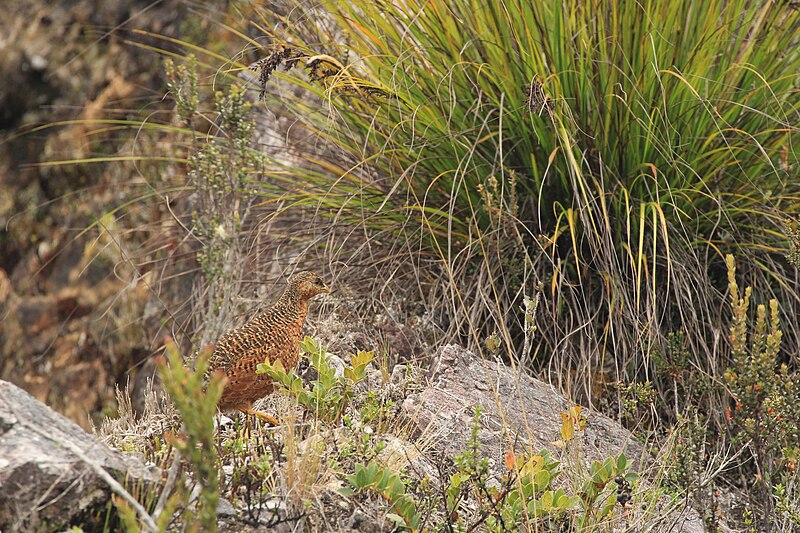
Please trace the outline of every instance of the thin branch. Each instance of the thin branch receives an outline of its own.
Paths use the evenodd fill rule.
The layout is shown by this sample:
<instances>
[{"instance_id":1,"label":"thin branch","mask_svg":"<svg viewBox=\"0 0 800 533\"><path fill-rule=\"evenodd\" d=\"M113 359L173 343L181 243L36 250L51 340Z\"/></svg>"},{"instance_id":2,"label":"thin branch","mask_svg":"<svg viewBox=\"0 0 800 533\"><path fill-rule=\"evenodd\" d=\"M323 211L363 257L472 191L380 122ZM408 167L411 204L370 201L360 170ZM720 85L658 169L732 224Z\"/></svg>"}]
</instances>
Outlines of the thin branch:
<instances>
[{"instance_id":1,"label":"thin branch","mask_svg":"<svg viewBox=\"0 0 800 533\"><path fill-rule=\"evenodd\" d=\"M168 471L167 479L155 507L153 514L153 518L157 520L164 509L174 486L180 469L181 457L180 451L175 447L173 457L173 461Z\"/></svg>"}]
</instances>

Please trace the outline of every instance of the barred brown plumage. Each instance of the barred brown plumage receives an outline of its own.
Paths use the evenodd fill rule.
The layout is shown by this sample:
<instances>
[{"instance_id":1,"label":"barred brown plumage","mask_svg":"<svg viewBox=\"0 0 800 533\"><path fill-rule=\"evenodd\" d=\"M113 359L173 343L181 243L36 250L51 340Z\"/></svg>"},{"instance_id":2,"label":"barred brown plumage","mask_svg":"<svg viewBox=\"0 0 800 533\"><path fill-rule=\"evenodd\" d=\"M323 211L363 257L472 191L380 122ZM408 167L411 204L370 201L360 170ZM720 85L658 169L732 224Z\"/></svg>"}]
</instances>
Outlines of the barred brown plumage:
<instances>
[{"instance_id":1,"label":"barred brown plumage","mask_svg":"<svg viewBox=\"0 0 800 533\"><path fill-rule=\"evenodd\" d=\"M278 420L271 416L252 409L253 402L270 394L274 388L272 381L266 374L256 374L257 365L267 360L271 362L279 359L287 370L294 368L298 362L300 349L299 345L310 299L321 293L328 293L329 289L316 274L306 271L289 276L286 290L273 307L244 325L225 334L219 339L209 362L207 377L218 370L222 370L228 379L218 405L222 412L238 410L248 414L254 414L274 425L278 425Z\"/></svg>"}]
</instances>

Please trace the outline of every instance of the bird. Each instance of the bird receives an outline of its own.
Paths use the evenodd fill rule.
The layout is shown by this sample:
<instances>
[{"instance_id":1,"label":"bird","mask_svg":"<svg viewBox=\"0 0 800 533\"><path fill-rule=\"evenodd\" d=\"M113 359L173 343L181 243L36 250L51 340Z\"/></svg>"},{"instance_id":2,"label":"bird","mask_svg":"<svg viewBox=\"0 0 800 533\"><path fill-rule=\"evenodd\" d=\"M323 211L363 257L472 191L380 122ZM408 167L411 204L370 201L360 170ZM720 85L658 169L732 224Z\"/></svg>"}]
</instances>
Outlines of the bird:
<instances>
[{"instance_id":1,"label":"bird","mask_svg":"<svg viewBox=\"0 0 800 533\"><path fill-rule=\"evenodd\" d=\"M240 411L248 415L254 415L274 426L281 424L277 418L253 409L254 402L272 393L274 389L274 383L268 375L256 373L257 366L267 360L272 363L279 359L286 370L294 369L299 361L300 349L299 343L301 338L310 300L318 295L330 292L330 288L313 272L303 271L289 276L286 288L276 303L268 310L245 324L222 335L216 345L210 358L206 378L219 371L223 372L227 380L217 406L220 412Z\"/></svg>"}]
</instances>

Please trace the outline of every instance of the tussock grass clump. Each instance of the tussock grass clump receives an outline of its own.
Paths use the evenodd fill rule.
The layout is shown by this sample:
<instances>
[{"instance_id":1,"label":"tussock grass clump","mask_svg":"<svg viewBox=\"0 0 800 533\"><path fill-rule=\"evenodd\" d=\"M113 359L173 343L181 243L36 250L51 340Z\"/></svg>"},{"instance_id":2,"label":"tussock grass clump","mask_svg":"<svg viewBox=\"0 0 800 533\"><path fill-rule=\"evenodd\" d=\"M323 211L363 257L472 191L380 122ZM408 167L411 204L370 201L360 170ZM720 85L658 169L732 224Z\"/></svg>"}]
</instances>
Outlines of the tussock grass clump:
<instances>
[{"instance_id":1,"label":"tussock grass clump","mask_svg":"<svg viewBox=\"0 0 800 533\"><path fill-rule=\"evenodd\" d=\"M262 93L267 107L288 107L295 118L329 147L325 160L292 170L296 204L314 206L320 215L363 229L366 242L390 242L400 257L376 283L405 280L435 317L476 350L492 332L499 332L507 359L524 362L524 303L543 282L542 304L537 311L538 339L531 365L580 397L598 401L615 381L631 382L656 371L651 355L665 348L669 332L683 330L694 366L712 374L717 356L711 324L719 322L724 284L723 251L736 251L752 265L756 292L778 295L796 310L799 300L793 271L780 256L788 248L782 229L784 214L800 210L800 188L797 181L798 49L799 12L783 4L721 1L661 4L621 1L600 10L581 0L561 4L512 2L479 4L460 0L390 4L326 3L280 17L265 10L257 26L275 45L262 71ZM330 238L335 261L354 262L366 257L353 233ZM785 343L796 348L799 331L794 323L785 325ZM306 68L309 74L279 72L278 62ZM314 111L307 94L318 94L328 108ZM280 88L289 84L305 89L296 100ZM265 185L264 194L275 194L275 182ZM327 65L324 76L313 72L320 63Z\"/></svg>"}]
</instances>

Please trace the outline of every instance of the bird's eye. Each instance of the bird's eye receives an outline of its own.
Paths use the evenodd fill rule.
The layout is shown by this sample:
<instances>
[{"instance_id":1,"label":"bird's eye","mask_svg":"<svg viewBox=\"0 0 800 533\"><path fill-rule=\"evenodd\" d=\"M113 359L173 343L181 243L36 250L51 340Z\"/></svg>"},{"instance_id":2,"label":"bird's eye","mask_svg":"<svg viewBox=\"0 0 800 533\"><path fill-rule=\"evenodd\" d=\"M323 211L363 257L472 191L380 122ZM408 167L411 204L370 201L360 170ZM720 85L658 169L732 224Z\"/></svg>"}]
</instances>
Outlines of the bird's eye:
<instances>
[{"instance_id":1,"label":"bird's eye","mask_svg":"<svg viewBox=\"0 0 800 533\"><path fill-rule=\"evenodd\" d=\"M316 278L314 282L317 285L322 286L323 284L322 280L320 278Z\"/></svg>"}]
</instances>

